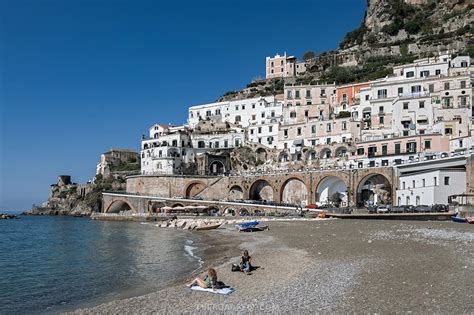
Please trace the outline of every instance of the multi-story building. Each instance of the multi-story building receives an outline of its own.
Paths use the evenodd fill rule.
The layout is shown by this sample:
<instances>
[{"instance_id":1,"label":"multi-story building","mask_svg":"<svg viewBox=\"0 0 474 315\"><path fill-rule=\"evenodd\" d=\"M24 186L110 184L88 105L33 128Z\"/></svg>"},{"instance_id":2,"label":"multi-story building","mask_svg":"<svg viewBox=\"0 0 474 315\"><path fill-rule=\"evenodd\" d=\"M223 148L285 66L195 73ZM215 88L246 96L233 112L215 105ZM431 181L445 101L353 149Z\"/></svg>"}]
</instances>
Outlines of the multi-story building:
<instances>
[{"instance_id":1,"label":"multi-story building","mask_svg":"<svg viewBox=\"0 0 474 315\"><path fill-rule=\"evenodd\" d=\"M355 168L375 166L401 165L432 158L441 154L445 156L451 152L471 149L473 145L473 128L472 89L470 58L461 56L453 58L447 54L438 57L416 60L410 64L395 67L391 75L373 81L339 86L332 84L286 84L282 95L269 96L212 103L190 107L187 124L179 127L155 125L150 130L149 139L142 140L142 174L160 173L171 174L195 172L219 174L228 170L230 164L225 161L226 156L232 149L249 144L261 144L267 148L263 151L273 150L284 169L287 162L306 163L323 159L316 167L344 167ZM280 76L295 75L297 63L295 57L285 55L267 59L267 76ZM203 157L208 159L208 166L199 170Z\"/></svg>"},{"instance_id":2,"label":"multi-story building","mask_svg":"<svg viewBox=\"0 0 474 315\"><path fill-rule=\"evenodd\" d=\"M293 56L288 56L285 51L283 57L278 54L273 57L266 57L266 79L289 77L296 76L302 74L306 71L306 63L297 61L297 58Z\"/></svg>"}]
</instances>

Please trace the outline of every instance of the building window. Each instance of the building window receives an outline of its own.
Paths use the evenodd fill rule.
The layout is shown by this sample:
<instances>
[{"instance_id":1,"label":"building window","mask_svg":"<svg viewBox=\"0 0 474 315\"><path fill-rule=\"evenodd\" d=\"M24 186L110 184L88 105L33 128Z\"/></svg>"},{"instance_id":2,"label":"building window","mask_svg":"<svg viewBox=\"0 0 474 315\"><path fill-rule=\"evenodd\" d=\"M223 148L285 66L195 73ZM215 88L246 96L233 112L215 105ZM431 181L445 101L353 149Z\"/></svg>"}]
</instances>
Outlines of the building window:
<instances>
[{"instance_id":1,"label":"building window","mask_svg":"<svg viewBox=\"0 0 474 315\"><path fill-rule=\"evenodd\" d=\"M298 98L296 99L300 98L300 92L301 91L297 90L295 92L295 98Z\"/></svg>"},{"instance_id":2,"label":"building window","mask_svg":"<svg viewBox=\"0 0 474 315\"><path fill-rule=\"evenodd\" d=\"M431 140L425 140L424 143L424 148L427 149L431 149Z\"/></svg>"},{"instance_id":3,"label":"building window","mask_svg":"<svg viewBox=\"0 0 474 315\"><path fill-rule=\"evenodd\" d=\"M342 130L346 130L347 128L347 124L344 120L341 124L341 126Z\"/></svg>"},{"instance_id":4,"label":"building window","mask_svg":"<svg viewBox=\"0 0 474 315\"><path fill-rule=\"evenodd\" d=\"M206 112L206 117L207 117L211 116L211 112L212 111L208 110Z\"/></svg>"},{"instance_id":5,"label":"building window","mask_svg":"<svg viewBox=\"0 0 474 315\"><path fill-rule=\"evenodd\" d=\"M287 98L292 98L292 92L293 91L289 90L287 92Z\"/></svg>"},{"instance_id":6,"label":"building window","mask_svg":"<svg viewBox=\"0 0 474 315\"><path fill-rule=\"evenodd\" d=\"M406 189L405 182L402 182L402 188L403 190Z\"/></svg>"},{"instance_id":7,"label":"building window","mask_svg":"<svg viewBox=\"0 0 474 315\"><path fill-rule=\"evenodd\" d=\"M404 102L403 104L403 108L404 110L409 108L409 103L408 102Z\"/></svg>"},{"instance_id":8,"label":"building window","mask_svg":"<svg viewBox=\"0 0 474 315\"><path fill-rule=\"evenodd\" d=\"M294 111L290 112L290 118L296 118L296 113L297 112Z\"/></svg>"},{"instance_id":9,"label":"building window","mask_svg":"<svg viewBox=\"0 0 474 315\"><path fill-rule=\"evenodd\" d=\"M365 151L363 147L362 148L358 148L357 151L357 155L364 155Z\"/></svg>"},{"instance_id":10,"label":"building window","mask_svg":"<svg viewBox=\"0 0 474 315\"><path fill-rule=\"evenodd\" d=\"M327 132L331 132L331 123L328 123L326 126L326 130Z\"/></svg>"},{"instance_id":11,"label":"building window","mask_svg":"<svg viewBox=\"0 0 474 315\"><path fill-rule=\"evenodd\" d=\"M444 179L444 185L449 185L449 179L451 179L447 176L445 176Z\"/></svg>"},{"instance_id":12,"label":"building window","mask_svg":"<svg viewBox=\"0 0 474 315\"><path fill-rule=\"evenodd\" d=\"M252 115L252 120L256 120L256 115Z\"/></svg>"},{"instance_id":13,"label":"building window","mask_svg":"<svg viewBox=\"0 0 474 315\"><path fill-rule=\"evenodd\" d=\"M399 143L395 143L395 154L400 154L401 152L401 144Z\"/></svg>"},{"instance_id":14,"label":"building window","mask_svg":"<svg viewBox=\"0 0 474 315\"><path fill-rule=\"evenodd\" d=\"M198 148L205 148L205 142L203 141L199 141L198 144ZM160 152L161 154L161 151Z\"/></svg>"},{"instance_id":15,"label":"building window","mask_svg":"<svg viewBox=\"0 0 474 315\"><path fill-rule=\"evenodd\" d=\"M284 137L288 137L288 129L284 129Z\"/></svg>"},{"instance_id":16,"label":"building window","mask_svg":"<svg viewBox=\"0 0 474 315\"><path fill-rule=\"evenodd\" d=\"M250 129L250 134L253 135L254 133L254 129Z\"/></svg>"},{"instance_id":17,"label":"building window","mask_svg":"<svg viewBox=\"0 0 474 315\"><path fill-rule=\"evenodd\" d=\"M259 134L262 133L262 127L258 127L258 132Z\"/></svg>"},{"instance_id":18,"label":"building window","mask_svg":"<svg viewBox=\"0 0 474 315\"><path fill-rule=\"evenodd\" d=\"M236 105L235 107L235 111L238 111L239 109L239 105Z\"/></svg>"},{"instance_id":19,"label":"building window","mask_svg":"<svg viewBox=\"0 0 474 315\"><path fill-rule=\"evenodd\" d=\"M378 90L378 98L381 99L387 98L387 90L385 89L380 89L382 90Z\"/></svg>"},{"instance_id":20,"label":"building window","mask_svg":"<svg viewBox=\"0 0 474 315\"><path fill-rule=\"evenodd\" d=\"M445 82L444 84L444 88L445 90L449 90L450 86L450 83L449 82Z\"/></svg>"},{"instance_id":21,"label":"building window","mask_svg":"<svg viewBox=\"0 0 474 315\"><path fill-rule=\"evenodd\" d=\"M307 110L305 110L305 117L309 117L309 111Z\"/></svg>"},{"instance_id":22,"label":"building window","mask_svg":"<svg viewBox=\"0 0 474 315\"><path fill-rule=\"evenodd\" d=\"M384 124L384 117L382 116L380 117L379 118L379 124Z\"/></svg>"},{"instance_id":23,"label":"building window","mask_svg":"<svg viewBox=\"0 0 474 315\"><path fill-rule=\"evenodd\" d=\"M434 179L434 186L437 186L437 177L432 178Z\"/></svg>"},{"instance_id":24,"label":"building window","mask_svg":"<svg viewBox=\"0 0 474 315\"><path fill-rule=\"evenodd\" d=\"M311 90L306 90L306 97L309 98L311 97Z\"/></svg>"},{"instance_id":25,"label":"building window","mask_svg":"<svg viewBox=\"0 0 474 315\"><path fill-rule=\"evenodd\" d=\"M311 129L312 133L316 133L316 125L312 125Z\"/></svg>"},{"instance_id":26,"label":"building window","mask_svg":"<svg viewBox=\"0 0 474 315\"><path fill-rule=\"evenodd\" d=\"M421 85L416 85L411 87L411 92L414 93L420 93L422 89L421 90Z\"/></svg>"},{"instance_id":27,"label":"building window","mask_svg":"<svg viewBox=\"0 0 474 315\"><path fill-rule=\"evenodd\" d=\"M425 107L425 101L419 101L419 107L420 109Z\"/></svg>"},{"instance_id":28,"label":"building window","mask_svg":"<svg viewBox=\"0 0 474 315\"><path fill-rule=\"evenodd\" d=\"M235 117L235 123L241 122L241 115L240 117L239 115Z\"/></svg>"},{"instance_id":29,"label":"building window","mask_svg":"<svg viewBox=\"0 0 474 315\"><path fill-rule=\"evenodd\" d=\"M219 143L220 142L216 141L214 146L215 148L219 148Z\"/></svg>"},{"instance_id":30,"label":"building window","mask_svg":"<svg viewBox=\"0 0 474 315\"><path fill-rule=\"evenodd\" d=\"M414 77L415 74L414 71L407 71L406 74L406 78L410 78Z\"/></svg>"},{"instance_id":31,"label":"building window","mask_svg":"<svg viewBox=\"0 0 474 315\"><path fill-rule=\"evenodd\" d=\"M384 113L384 107L383 106L379 106L379 112L380 114Z\"/></svg>"},{"instance_id":32,"label":"building window","mask_svg":"<svg viewBox=\"0 0 474 315\"><path fill-rule=\"evenodd\" d=\"M440 69L436 69L435 71L435 75L440 75L441 74L441 70Z\"/></svg>"},{"instance_id":33,"label":"building window","mask_svg":"<svg viewBox=\"0 0 474 315\"><path fill-rule=\"evenodd\" d=\"M297 128L297 135L300 136L301 136L302 132L302 128Z\"/></svg>"},{"instance_id":34,"label":"building window","mask_svg":"<svg viewBox=\"0 0 474 315\"><path fill-rule=\"evenodd\" d=\"M416 183L414 179L412 182L412 188L416 188Z\"/></svg>"},{"instance_id":35,"label":"building window","mask_svg":"<svg viewBox=\"0 0 474 315\"><path fill-rule=\"evenodd\" d=\"M224 140L224 147L227 148L228 146L228 140Z\"/></svg>"},{"instance_id":36,"label":"building window","mask_svg":"<svg viewBox=\"0 0 474 315\"><path fill-rule=\"evenodd\" d=\"M273 130L273 126L269 126L269 132L272 132Z\"/></svg>"},{"instance_id":37,"label":"building window","mask_svg":"<svg viewBox=\"0 0 474 315\"><path fill-rule=\"evenodd\" d=\"M425 179L422 179L422 187L425 187L426 186L426 182Z\"/></svg>"},{"instance_id":38,"label":"building window","mask_svg":"<svg viewBox=\"0 0 474 315\"><path fill-rule=\"evenodd\" d=\"M460 81L460 88L462 89L466 88L466 81Z\"/></svg>"},{"instance_id":39,"label":"building window","mask_svg":"<svg viewBox=\"0 0 474 315\"><path fill-rule=\"evenodd\" d=\"M433 93L434 91L434 84L429 84L428 88L430 93Z\"/></svg>"},{"instance_id":40,"label":"building window","mask_svg":"<svg viewBox=\"0 0 474 315\"><path fill-rule=\"evenodd\" d=\"M387 144L383 144L385 145L382 145L382 155L385 156L388 154L388 148Z\"/></svg>"},{"instance_id":41,"label":"building window","mask_svg":"<svg viewBox=\"0 0 474 315\"><path fill-rule=\"evenodd\" d=\"M261 118L265 118L265 112L261 112Z\"/></svg>"}]
</instances>

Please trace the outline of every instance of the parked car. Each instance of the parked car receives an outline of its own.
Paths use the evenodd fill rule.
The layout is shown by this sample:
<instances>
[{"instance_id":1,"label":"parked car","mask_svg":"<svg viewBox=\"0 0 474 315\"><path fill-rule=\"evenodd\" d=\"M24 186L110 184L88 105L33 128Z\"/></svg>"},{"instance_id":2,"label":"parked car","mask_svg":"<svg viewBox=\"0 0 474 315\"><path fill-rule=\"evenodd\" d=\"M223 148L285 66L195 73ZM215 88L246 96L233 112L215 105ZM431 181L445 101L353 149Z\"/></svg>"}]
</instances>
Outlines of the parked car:
<instances>
[{"instance_id":1,"label":"parked car","mask_svg":"<svg viewBox=\"0 0 474 315\"><path fill-rule=\"evenodd\" d=\"M377 205L377 209L376 212L379 213L388 213L389 211L389 209L387 205L379 205L378 207Z\"/></svg>"},{"instance_id":2,"label":"parked car","mask_svg":"<svg viewBox=\"0 0 474 315\"><path fill-rule=\"evenodd\" d=\"M390 213L402 213L406 212L406 208L408 207L404 206L392 206L394 207L390 207L389 210Z\"/></svg>"},{"instance_id":3,"label":"parked car","mask_svg":"<svg viewBox=\"0 0 474 315\"><path fill-rule=\"evenodd\" d=\"M435 212L447 212L449 211L449 207L448 205L440 204L436 204L432 206L432 211Z\"/></svg>"},{"instance_id":4,"label":"parked car","mask_svg":"<svg viewBox=\"0 0 474 315\"><path fill-rule=\"evenodd\" d=\"M427 205L419 205L414 208L414 212L419 213L423 213L430 212L432 211L432 207Z\"/></svg>"},{"instance_id":5,"label":"parked car","mask_svg":"<svg viewBox=\"0 0 474 315\"><path fill-rule=\"evenodd\" d=\"M369 205L367 208L368 212L371 213L376 213L377 211L377 206L373 205Z\"/></svg>"}]
</instances>

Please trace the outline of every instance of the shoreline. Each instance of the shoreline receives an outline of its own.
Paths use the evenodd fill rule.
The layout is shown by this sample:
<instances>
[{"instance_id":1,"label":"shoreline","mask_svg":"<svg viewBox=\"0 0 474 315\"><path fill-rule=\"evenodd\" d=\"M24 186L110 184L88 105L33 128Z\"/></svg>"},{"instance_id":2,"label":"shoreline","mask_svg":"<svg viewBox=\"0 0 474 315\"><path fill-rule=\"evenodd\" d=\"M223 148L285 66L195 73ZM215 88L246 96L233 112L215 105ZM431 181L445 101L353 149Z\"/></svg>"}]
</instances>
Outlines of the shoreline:
<instances>
[{"instance_id":1,"label":"shoreline","mask_svg":"<svg viewBox=\"0 0 474 315\"><path fill-rule=\"evenodd\" d=\"M205 234L208 243L202 251L204 262L202 267L183 281L179 281L164 289L141 296L113 301L90 308L74 310L73 314L105 313L186 313L237 312L280 313L294 311L301 313L328 312L387 312L400 311L464 313L474 309L474 302L469 294L471 286L469 275L474 266L474 253L470 249L474 240L474 232L469 226L446 222L364 221L323 220L312 222L270 222L270 231L255 233L240 233L225 229ZM184 287L185 282L206 270L210 266L215 267L218 273L218 279L235 288L235 292L227 296L190 291ZM230 271L231 263L237 263L243 248L248 249L255 265L261 267L248 276L242 273Z\"/></svg>"}]
</instances>

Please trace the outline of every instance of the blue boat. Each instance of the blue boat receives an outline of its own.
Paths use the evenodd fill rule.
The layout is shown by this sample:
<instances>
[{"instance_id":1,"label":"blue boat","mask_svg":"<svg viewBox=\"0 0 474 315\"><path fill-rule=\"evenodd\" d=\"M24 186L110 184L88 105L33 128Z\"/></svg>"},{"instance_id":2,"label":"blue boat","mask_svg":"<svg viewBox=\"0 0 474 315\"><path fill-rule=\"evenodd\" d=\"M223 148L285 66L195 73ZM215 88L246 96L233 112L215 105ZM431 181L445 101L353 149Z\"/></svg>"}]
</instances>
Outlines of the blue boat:
<instances>
[{"instance_id":1,"label":"blue boat","mask_svg":"<svg viewBox=\"0 0 474 315\"><path fill-rule=\"evenodd\" d=\"M247 222L238 224L239 227L244 228L249 227L253 227L259 224L259 222L257 221L249 221L251 222Z\"/></svg>"},{"instance_id":2,"label":"blue boat","mask_svg":"<svg viewBox=\"0 0 474 315\"><path fill-rule=\"evenodd\" d=\"M451 221L461 223L466 223L467 221L467 219L466 218L454 217L455 216L451 217Z\"/></svg>"}]
</instances>

